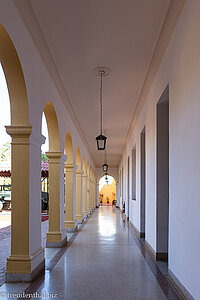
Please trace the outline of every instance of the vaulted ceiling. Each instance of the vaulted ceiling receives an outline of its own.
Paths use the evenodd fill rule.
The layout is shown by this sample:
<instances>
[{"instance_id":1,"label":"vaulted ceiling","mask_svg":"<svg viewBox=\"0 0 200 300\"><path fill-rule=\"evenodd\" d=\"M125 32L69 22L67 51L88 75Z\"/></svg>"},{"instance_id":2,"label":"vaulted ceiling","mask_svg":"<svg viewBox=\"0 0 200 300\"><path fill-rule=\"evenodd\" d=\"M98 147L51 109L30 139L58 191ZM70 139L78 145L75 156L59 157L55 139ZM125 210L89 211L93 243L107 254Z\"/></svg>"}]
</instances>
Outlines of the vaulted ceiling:
<instances>
[{"instance_id":1,"label":"vaulted ceiling","mask_svg":"<svg viewBox=\"0 0 200 300\"><path fill-rule=\"evenodd\" d=\"M92 72L96 66L107 66L110 70L109 74L103 80L103 126L108 137L107 154L109 165L115 166L119 164L120 156L142 91L163 26L171 4L171 0L61 0L29 0L30 4L48 48L74 114L95 160L97 166L102 164L104 160L104 154L96 149L95 137L99 134L100 120L99 115L100 111L99 96L99 78Z\"/></svg>"}]
</instances>

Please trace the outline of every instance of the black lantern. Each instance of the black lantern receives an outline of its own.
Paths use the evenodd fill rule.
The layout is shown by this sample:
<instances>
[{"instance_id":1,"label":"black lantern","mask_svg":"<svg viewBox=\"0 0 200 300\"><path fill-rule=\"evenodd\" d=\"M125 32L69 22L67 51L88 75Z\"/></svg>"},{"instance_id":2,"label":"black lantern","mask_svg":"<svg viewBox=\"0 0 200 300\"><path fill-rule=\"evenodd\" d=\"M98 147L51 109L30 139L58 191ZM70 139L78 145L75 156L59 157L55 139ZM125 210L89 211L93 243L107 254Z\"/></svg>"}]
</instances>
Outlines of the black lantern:
<instances>
[{"instance_id":1,"label":"black lantern","mask_svg":"<svg viewBox=\"0 0 200 300\"><path fill-rule=\"evenodd\" d=\"M101 134L100 135L96 137L97 145L98 150L105 150L107 137Z\"/></svg>"},{"instance_id":2,"label":"black lantern","mask_svg":"<svg viewBox=\"0 0 200 300\"><path fill-rule=\"evenodd\" d=\"M104 163L103 166L103 172L107 172L108 170L108 164Z\"/></svg>"},{"instance_id":3,"label":"black lantern","mask_svg":"<svg viewBox=\"0 0 200 300\"><path fill-rule=\"evenodd\" d=\"M99 75L101 79L100 84L100 135L96 137L97 145L97 149L100 150L105 150L106 146L106 143L107 137L103 135L102 123L103 117L102 100L103 102L102 97L102 92L103 84L102 77L106 75L106 71L104 69L100 69L99 71L98 69L98 75Z\"/></svg>"}]
</instances>

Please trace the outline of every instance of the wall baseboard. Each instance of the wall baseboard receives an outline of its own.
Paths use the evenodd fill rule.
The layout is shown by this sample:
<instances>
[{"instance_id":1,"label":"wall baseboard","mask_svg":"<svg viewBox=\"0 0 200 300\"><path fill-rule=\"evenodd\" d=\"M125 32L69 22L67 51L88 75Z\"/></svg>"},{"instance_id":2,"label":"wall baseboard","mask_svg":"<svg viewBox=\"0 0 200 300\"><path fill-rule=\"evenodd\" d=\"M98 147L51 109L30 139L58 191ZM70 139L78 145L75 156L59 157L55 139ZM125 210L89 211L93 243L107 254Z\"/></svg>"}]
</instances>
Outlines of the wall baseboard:
<instances>
[{"instance_id":1,"label":"wall baseboard","mask_svg":"<svg viewBox=\"0 0 200 300\"><path fill-rule=\"evenodd\" d=\"M145 232L140 232L140 236L141 238L145 238Z\"/></svg>"},{"instance_id":2,"label":"wall baseboard","mask_svg":"<svg viewBox=\"0 0 200 300\"><path fill-rule=\"evenodd\" d=\"M145 241L145 247L154 260L159 260L168 261L168 253L166 252L156 252L146 240Z\"/></svg>"},{"instance_id":3,"label":"wall baseboard","mask_svg":"<svg viewBox=\"0 0 200 300\"><path fill-rule=\"evenodd\" d=\"M129 222L131 226L139 238L143 238L145 235L145 233L144 232L140 232L133 223L129 220Z\"/></svg>"},{"instance_id":4,"label":"wall baseboard","mask_svg":"<svg viewBox=\"0 0 200 300\"><path fill-rule=\"evenodd\" d=\"M146 249L154 260L156 260L156 253L149 243L145 240L145 247Z\"/></svg>"},{"instance_id":5,"label":"wall baseboard","mask_svg":"<svg viewBox=\"0 0 200 300\"><path fill-rule=\"evenodd\" d=\"M182 295L184 299L191 300L195 300L192 296L188 291L169 268L168 269L168 278L176 290ZM155 251L147 241L145 239L145 247L148 252L154 260L164 260L166 261L168 257L168 253L161 253L157 252L157 254ZM140 238L142 234L145 234L139 231L131 221L129 221L131 227L139 238Z\"/></svg>"},{"instance_id":6,"label":"wall baseboard","mask_svg":"<svg viewBox=\"0 0 200 300\"><path fill-rule=\"evenodd\" d=\"M195 300L189 292L184 286L178 279L170 269L169 267L168 270L168 277L170 281L173 285L179 292L182 296L183 294L184 299L191 300Z\"/></svg>"},{"instance_id":7,"label":"wall baseboard","mask_svg":"<svg viewBox=\"0 0 200 300\"><path fill-rule=\"evenodd\" d=\"M147 250L154 260L168 261L168 253L164 252L156 252L146 240L145 241L145 246Z\"/></svg>"},{"instance_id":8,"label":"wall baseboard","mask_svg":"<svg viewBox=\"0 0 200 300\"><path fill-rule=\"evenodd\" d=\"M166 261L167 263L168 259L168 252L157 252L155 253L156 255L156 260Z\"/></svg>"}]
</instances>

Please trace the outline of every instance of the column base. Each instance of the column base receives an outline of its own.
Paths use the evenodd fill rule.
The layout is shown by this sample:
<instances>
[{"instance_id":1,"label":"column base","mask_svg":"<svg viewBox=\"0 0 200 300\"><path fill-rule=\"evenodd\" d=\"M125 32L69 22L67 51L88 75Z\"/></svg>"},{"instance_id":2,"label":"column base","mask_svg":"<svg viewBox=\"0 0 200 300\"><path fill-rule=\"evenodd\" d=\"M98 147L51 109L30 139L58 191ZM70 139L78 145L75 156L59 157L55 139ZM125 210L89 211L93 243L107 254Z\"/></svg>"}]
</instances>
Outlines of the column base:
<instances>
[{"instance_id":1,"label":"column base","mask_svg":"<svg viewBox=\"0 0 200 300\"><path fill-rule=\"evenodd\" d=\"M85 211L83 211L83 218L86 219L87 217L87 212Z\"/></svg>"},{"instance_id":2,"label":"column base","mask_svg":"<svg viewBox=\"0 0 200 300\"><path fill-rule=\"evenodd\" d=\"M82 224L83 220L83 216L81 215L77 215L76 218L76 223L78 224Z\"/></svg>"},{"instance_id":3,"label":"column base","mask_svg":"<svg viewBox=\"0 0 200 300\"><path fill-rule=\"evenodd\" d=\"M76 232L78 228L77 225L73 228L68 228L66 229L68 233L72 233Z\"/></svg>"},{"instance_id":4,"label":"column base","mask_svg":"<svg viewBox=\"0 0 200 300\"><path fill-rule=\"evenodd\" d=\"M65 221L65 226L66 230L68 233L72 233L77 231L77 226L74 221Z\"/></svg>"},{"instance_id":5,"label":"column base","mask_svg":"<svg viewBox=\"0 0 200 300\"><path fill-rule=\"evenodd\" d=\"M64 222L66 230L68 231L68 229L75 229L76 226L75 221L66 221Z\"/></svg>"},{"instance_id":6,"label":"column base","mask_svg":"<svg viewBox=\"0 0 200 300\"><path fill-rule=\"evenodd\" d=\"M27 256L14 255L7 258L7 268L5 282L8 283L30 282L31 282L39 275L37 274L44 272L45 268L44 249L41 248L38 252L31 256L27 255Z\"/></svg>"},{"instance_id":7,"label":"column base","mask_svg":"<svg viewBox=\"0 0 200 300\"><path fill-rule=\"evenodd\" d=\"M47 232L47 235L46 248L58 248L62 247L67 244L67 231L65 230L62 232Z\"/></svg>"}]
</instances>

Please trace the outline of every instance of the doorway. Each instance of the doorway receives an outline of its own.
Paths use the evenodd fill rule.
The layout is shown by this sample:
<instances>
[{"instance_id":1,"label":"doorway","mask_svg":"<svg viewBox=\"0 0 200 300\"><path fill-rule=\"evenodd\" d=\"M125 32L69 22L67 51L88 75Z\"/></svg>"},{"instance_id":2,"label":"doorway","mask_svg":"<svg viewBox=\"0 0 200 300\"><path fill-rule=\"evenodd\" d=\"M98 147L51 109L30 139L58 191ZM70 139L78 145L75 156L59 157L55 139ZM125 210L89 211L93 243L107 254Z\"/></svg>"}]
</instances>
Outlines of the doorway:
<instances>
[{"instance_id":1,"label":"doorway","mask_svg":"<svg viewBox=\"0 0 200 300\"><path fill-rule=\"evenodd\" d=\"M130 185L130 160L128 156L128 160L127 164L128 162L127 171L127 220L129 220L129 205L130 191L129 193Z\"/></svg>"},{"instance_id":2,"label":"doorway","mask_svg":"<svg viewBox=\"0 0 200 300\"><path fill-rule=\"evenodd\" d=\"M156 259L168 261L168 243L169 221L169 86L167 86L160 98L157 104L157 154L156 161L157 165L156 174L156 182L157 186L156 190L157 194L156 205Z\"/></svg>"},{"instance_id":3,"label":"doorway","mask_svg":"<svg viewBox=\"0 0 200 300\"><path fill-rule=\"evenodd\" d=\"M145 127L144 127L140 135L140 148L141 154L140 152L141 166L141 194L140 211L140 237L145 237L145 191L146 177L145 158Z\"/></svg>"}]
</instances>

